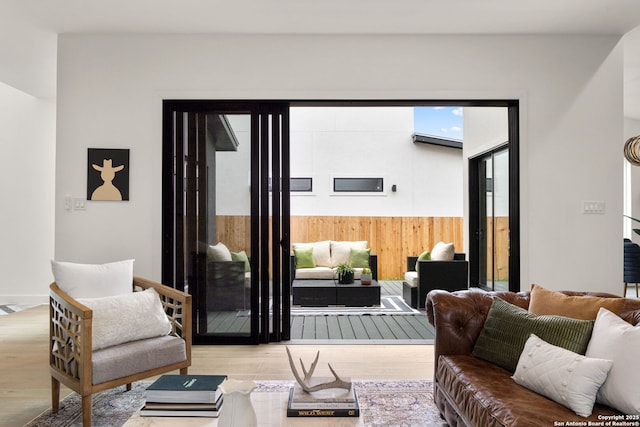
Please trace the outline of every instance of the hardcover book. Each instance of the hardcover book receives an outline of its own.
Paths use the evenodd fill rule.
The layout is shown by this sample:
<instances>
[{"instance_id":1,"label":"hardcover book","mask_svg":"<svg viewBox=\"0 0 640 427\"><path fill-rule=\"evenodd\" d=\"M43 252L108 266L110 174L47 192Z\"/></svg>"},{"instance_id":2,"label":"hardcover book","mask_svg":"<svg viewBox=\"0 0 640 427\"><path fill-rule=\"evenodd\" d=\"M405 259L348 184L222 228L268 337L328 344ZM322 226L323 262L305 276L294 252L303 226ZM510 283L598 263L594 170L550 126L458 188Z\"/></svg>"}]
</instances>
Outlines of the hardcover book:
<instances>
[{"instance_id":1,"label":"hardcover book","mask_svg":"<svg viewBox=\"0 0 640 427\"><path fill-rule=\"evenodd\" d=\"M287 409L287 417L359 417L359 407L355 391L352 386L351 391L354 401L339 401L311 400L307 399L305 403L301 402L294 402L295 387L291 387Z\"/></svg>"},{"instance_id":2,"label":"hardcover book","mask_svg":"<svg viewBox=\"0 0 640 427\"><path fill-rule=\"evenodd\" d=\"M205 403L214 404L218 401L222 394L218 387L227 377L226 375L163 375L146 389L146 401L160 403Z\"/></svg>"},{"instance_id":3,"label":"hardcover book","mask_svg":"<svg viewBox=\"0 0 640 427\"><path fill-rule=\"evenodd\" d=\"M352 386L349 390L335 388L333 389L325 389L310 393L306 392L296 383L291 389L289 407L292 409L353 409L357 407L357 400L355 390ZM318 381L322 381L320 378Z\"/></svg>"}]
</instances>

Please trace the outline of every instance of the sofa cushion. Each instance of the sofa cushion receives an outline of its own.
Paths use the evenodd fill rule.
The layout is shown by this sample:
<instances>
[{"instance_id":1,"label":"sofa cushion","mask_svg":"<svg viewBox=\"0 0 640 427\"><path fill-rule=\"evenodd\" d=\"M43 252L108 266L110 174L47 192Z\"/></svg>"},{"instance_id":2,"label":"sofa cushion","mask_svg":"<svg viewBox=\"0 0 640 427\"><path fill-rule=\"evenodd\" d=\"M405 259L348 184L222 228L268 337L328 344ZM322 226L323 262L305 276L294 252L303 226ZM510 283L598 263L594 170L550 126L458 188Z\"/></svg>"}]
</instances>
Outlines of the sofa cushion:
<instances>
[{"instance_id":1,"label":"sofa cushion","mask_svg":"<svg viewBox=\"0 0 640 427\"><path fill-rule=\"evenodd\" d=\"M341 263L349 263L350 261L351 248L360 249L367 249L367 241L330 241L331 267L335 267Z\"/></svg>"},{"instance_id":2,"label":"sofa cushion","mask_svg":"<svg viewBox=\"0 0 640 427\"><path fill-rule=\"evenodd\" d=\"M429 251L423 251L417 258L416 263L414 268L416 272L417 270L418 272L418 262L422 261L426 261L431 260L431 252Z\"/></svg>"},{"instance_id":3,"label":"sofa cushion","mask_svg":"<svg viewBox=\"0 0 640 427\"><path fill-rule=\"evenodd\" d=\"M606 309L601 308L596 319L591 340L586 352L586 356L610 359L614 362L606 380L600 389L597 397L597 401L608 405L626 414L640 414L640 371L637 366L638 358L638 350L640 346L640 327L631 325Z\"/></svg>"},{"instance_id":4,"label":"sofa cushion","mask_svg":"<svg viewBox=\"0 0 640 427\"><path fill-rule=\"evenodd\" d=\"M418 275L417 271L408 271L410 272L405 272L404 279L411 287L417 287L418 285Z\"/></svg>"},{"instance_id":5,"label":"sofa cushion","mask_svg":"<svg viewBox=\"0 0 640 427\"><path fill-rule=\"evenodd\" d=\"M580 416L587 417L591 415L599 388L603 384L612 365L612 361L598 358L589 358L559 347L549 344L532 333L526 343L517 365L513 378L517 383L571 409Z\"/></svg>"},{"instance_id":6,"label":"sofa cushion","mask_svg":"<svg viewBox=\"0 0 640 427\"><path fill-rule=\"evenodd\" d=\"M450 261L454 259L455 252L455 248L453 243L438 242L433 248L430 255L431 260L438 261Z\"/></svg>"},{"instance_id":7,"label":"sofa cushion","mask_svg":"<svg viewBox=\"0 0 640 427\"><path fill-rule=\"evenodd\" d=\"M362 249L355 248L351 248L350 253L349 264L354 268L370 268L369 262L369 258L371 250L370 248Z\"/></svg>"},{"instance_id":8,"label":"sofa cushion","mask_svg":"<svg viewBox=\"0 0 640 427\"><path fill-rule=\"evenodd\" d=\"M185 341L181 338L170 335L129 342L93 352L92 359L92 384L100 384L105 382L141 372L185 361L186 357Z\"/></svg>"},{"instance_id":9,"label":"sofa cushion","mask_svg":"<svg viewBox=\"0 0 640 427\"><path fill-rule=\"evenodd\" d=\"M166 335L171 332L171 324L164 311L159 295L152 287L144 291L102 298L78 298L77 301L91 309L93 313L92 330L92 349L96 350L109 347L123 343L148 338Z\"/></svg>"},{"instance_id":10,"label":"sofa cushion","mask_svg":"<svg viewBox=\"0 0 640 427\"><path fill-rule=\"evenodd\" d=\"M586 351L593 327L593 321L573 319L561 316L549 315L536 316L524 309L508 303L497 297L494 297L483 327L472 351L473 355L496 364L501 367L511 372L515 370L517 363L527 340L532 333L552 344L583 355Z\"/></svg>"},{"instance_id":11,"label":"sofa cushion","mask_svg":"<svg viewBox=\"0 0 640 427\"><path fill-rule=\"evenodd\" d=\"M244 250L243 250L239 252L231 252L231 255L232 261L243 261L245 264L245 272L250 272L250 262L248 256Z\"/></svg>"},{"instance_id":12,"label":"sofa cushion","mask_svg":"<svg viewBox=\"0 0 640 427\"><path fill-rule=\"evenodd\" d=\"M549 290L533 283L530 298L529 311L534 314L539 315L559 315L577 319L590 320L595 320L601 306L618 315L621 313L625 302L625 298L604 298L589 296L570 296L562 293Z\"/></svg>"},{"instance_id":13,"label":"sofa cushion","mask_svg":"<svg viewBox=\"0 0 640 427\"><path fill-rule=\"evenodd\" d=\"M209 261L220 262L225 262L232 261L232 256L230 250L221 242L219 242L215 245L210 245L207 249L207 256Z\"/></svg>"},{"instance_id":14,"label":"sofa cushion","mask_svg":"<svg viewBox=\"0 0 640 427\"><path fill-rule=\"evenodd\" d=\"M309 247L307 248L295 248L294 251L296 263L296 269L316 268L316 265L313 256L313 247Z\"/></svg>"},{"instance_id":15,"label":"sofa cushion","mask_svg":"<svg viewBox=\"0 0 640 427\"><path fill-rule=\"evenodd\" d=\"M335 279L335 270L328 267L316 267L313 268L296 269L296 279Z\"/></svg>"},{"instance_id":16,"label":"sofa cushion","mask_svg":"<svg viewBox=\"0 0 640 427\"><path fill-rule=\"evenodd\" d=\"M450 401L454 402L457 410L473 425L488 427L496 426L513 427L553 426L556 421L601 421L597 415L616 415L616 411L597 403L594 408L594 414L587 418L579 417L569 409L519 385L510 378L510 373L494 364L468 355L440 356L435 375L435 388L436 394L444 393Z\"/></svg>"},{"instance_id":17,"label":"sofa cushion","mask_svg":"<svg viewBox=\"0 0 640 427\"><path fill-rule=\"evenodd\" d=\"M134 259L127 260L101 264L86 264L56 261L51 262L54 279L61 290L74 298L98 298L133 293L133 267Z\"/></svg>"},{"instance_id":18,"label":"sofa cushion","mask_svg":"<svg viewBox=\"0 0 640 427\"><path fill-rule=\"evenodd\" d=\"M295 243L292 245L293 249L302 249L306 248L313 247L313 254L314 262L317 267L332 267L331 261L330 250L330 241L325 241L306 243Z\"/></svg>"}]
</instances>

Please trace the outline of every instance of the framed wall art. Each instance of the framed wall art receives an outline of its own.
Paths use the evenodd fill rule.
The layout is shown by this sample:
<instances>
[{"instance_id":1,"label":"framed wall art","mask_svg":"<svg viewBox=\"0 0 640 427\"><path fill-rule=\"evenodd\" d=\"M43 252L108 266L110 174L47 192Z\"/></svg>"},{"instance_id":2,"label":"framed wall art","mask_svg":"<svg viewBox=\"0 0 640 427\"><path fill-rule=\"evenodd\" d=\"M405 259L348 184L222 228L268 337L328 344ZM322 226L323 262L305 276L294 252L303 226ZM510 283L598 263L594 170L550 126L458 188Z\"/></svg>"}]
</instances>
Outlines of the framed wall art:
<instances>
[{"instance_id":1,"label":"framed wall art","mask_svg":"<svg viewBox=\"0 0 640 427\"><path fill-rule=\"evenodd\" d=\"M129 149L114 149L88 148L87 183L87 200L122 201L129 201Z\"/></svg>"}]
</instances>

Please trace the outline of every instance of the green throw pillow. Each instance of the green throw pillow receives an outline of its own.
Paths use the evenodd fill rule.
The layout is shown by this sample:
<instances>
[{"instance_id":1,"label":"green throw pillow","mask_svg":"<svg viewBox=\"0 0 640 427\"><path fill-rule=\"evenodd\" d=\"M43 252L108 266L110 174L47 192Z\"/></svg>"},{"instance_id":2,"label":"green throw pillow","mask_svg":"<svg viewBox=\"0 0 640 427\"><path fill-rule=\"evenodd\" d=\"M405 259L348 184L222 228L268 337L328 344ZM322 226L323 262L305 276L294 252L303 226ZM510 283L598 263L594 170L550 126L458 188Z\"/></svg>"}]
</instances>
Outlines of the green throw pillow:
<instances>
[{"instance_id":1,"label":"green throw pillow","mask_svg":"<svg viewBox=\"0 0 640 427\"><path fill-rule=\"evenodd\" d=\"M244 261L245 263L245 272L250 272L250 264L249 259L245 251L243 249L242 251L235 253L237 252L231 252L231 255L232 261Z\"/></svg>"},{"instance_id":2,"label":"green throw pillow","mask_svg":"<svg viewBox=\"0 0 640 427\"><path fill-rule=\"evenodd\" d=\"M296 268L315 268L316 266L313 257L313 246L305 249L294 249L294 253L296 261Z\"/></svg>"},{"instance_id":3,"label":"green throw pillow","mask_svg":"<svg viewBox=\"0 0 640 427\"><path fill-rule=\"evenodd\" d=\"M472 355L495 364L509 371L514 372L526 341L532 333L549 343L583 355L585 354L592 332L594 321L590 320L578 320L556 315L534 315L526 310L506 302L495 296L482 330L476 342Z\"/></svg>"},{"instance_id":4,"label":"green throw pillow","mask_svg":"<svg viewBox=\"0 0 640 427\"><path fill-rule=\"evenodd\" d=\"M369 257L371 249L370 248L366 249L360 249L350 248L350 257L349 264L354 268L370 268L369 261Z\"/></svg>"},{"instance_id":5,"label":"green throw pillow","mask_svg":"<svg viewBox=\"0 0 640 427\"><path fill-rule=\"evenodd\" d=\"M421 261L431 260L431 253L428 251L423 251L418 257L414 268L416 272L417 270L418 272L418 262Z\"/></svg>"}]
</instances>

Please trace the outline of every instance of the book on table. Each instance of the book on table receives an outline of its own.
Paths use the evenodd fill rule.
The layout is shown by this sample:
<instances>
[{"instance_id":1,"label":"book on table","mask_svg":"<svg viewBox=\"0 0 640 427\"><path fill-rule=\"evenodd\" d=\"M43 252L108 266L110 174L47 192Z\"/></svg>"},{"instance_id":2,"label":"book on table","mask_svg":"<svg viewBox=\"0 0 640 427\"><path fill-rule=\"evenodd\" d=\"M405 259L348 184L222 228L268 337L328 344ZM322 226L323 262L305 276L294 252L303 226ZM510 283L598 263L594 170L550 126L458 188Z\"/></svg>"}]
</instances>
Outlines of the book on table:
<instances>
[{"instance_id":1,"label":"book on table","mask_svg":"<svg viewBox=\"0 0 640 427\"><path fill-rule=\"evenodd\" d=\"M219 416L223 401L222 395L216 403L168 403L146 402L142 409L140 411L140 416L162 417L160 416L183 417L217 417Z\"/></svg>"},{"instance_id":2,"label":"book on table","mask_svg":"<svg viewBox=\"0 0 640 427\"><path fill-rule=\"evenodd\" d=\"M297 383L290 390L287 408L287 417L359 417L359 407L357 399L357 394L353 386L348 390L335 388L322 390L310 393L305 392ZM315 380L318 383L323 382L323 379L319 378Z\"/></svg>"},{"instance_id":3,"label":"book on table","mask_svg":"<svg viewBox=\"0 0 640 427\"><path fill-rule=\"evenodd\" d=\"M163 375L146 389L146 401L157 403L193 403L216 404L222 395L219 385L228 377L225 375Z\"/></svg>"}]
</instances>

